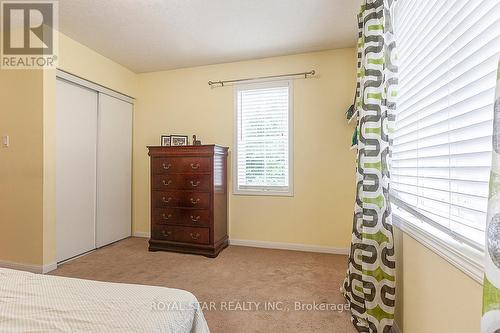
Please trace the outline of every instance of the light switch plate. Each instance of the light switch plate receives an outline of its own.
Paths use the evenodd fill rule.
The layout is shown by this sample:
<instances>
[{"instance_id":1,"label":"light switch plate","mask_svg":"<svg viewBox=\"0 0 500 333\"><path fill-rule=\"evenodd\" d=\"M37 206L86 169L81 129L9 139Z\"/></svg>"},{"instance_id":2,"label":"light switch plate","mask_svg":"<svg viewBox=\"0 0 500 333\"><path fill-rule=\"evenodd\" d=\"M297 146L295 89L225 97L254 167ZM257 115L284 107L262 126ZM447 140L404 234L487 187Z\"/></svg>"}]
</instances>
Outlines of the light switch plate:
<instances>
[{"instance_id":1,"label":"light switch plate","mask_svg":"<svg viewBox=\"0 0 500 333\"><path fill-rule=\"evenodd\" d=\"M3 137L2 135L2 146L6 148L7 147L9 147L10 143L10 137L8 135L4 135Z\"/></svg>"}]
</instances>

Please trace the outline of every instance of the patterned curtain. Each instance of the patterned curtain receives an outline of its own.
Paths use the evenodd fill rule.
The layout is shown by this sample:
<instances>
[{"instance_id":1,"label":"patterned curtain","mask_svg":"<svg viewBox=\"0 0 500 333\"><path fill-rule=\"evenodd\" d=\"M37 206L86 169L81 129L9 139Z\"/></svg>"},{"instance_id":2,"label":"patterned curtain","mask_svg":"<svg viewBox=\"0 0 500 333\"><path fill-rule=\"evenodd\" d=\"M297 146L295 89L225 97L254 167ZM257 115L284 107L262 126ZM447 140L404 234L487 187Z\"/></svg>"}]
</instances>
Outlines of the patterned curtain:
<instances>
[{"instance_id":1,"label":"patterned curtain","mask_svg":"<svg viewBox=\"0 0 500 333\"><path fill-rule=\"evenodd\" d=\"M496 333L500 332L500 61L497 76L496 98L494 106L493 150L492 165L490 180L490 185L488 207L488 215L487 219L488 223L486 230L486 255L485 276L483 286L483 302L482 333Z\"/></svg>"},{"instance_id":2,"label":"patterned curtain","mask_svg":"<svg viewBox=\"0 0 500 333\"><path fill-rule=\"evenodd\" d=\"M347 273L342 290L351 307L352 321L358 332L383 333L390 332L393 324L395 300L395 260L391 210L389 200L389 164L392 126L395 116L397 90L397 73L395 45L391 12L395 0L364 0L358 19L359 29L358 52L358 83L356 89L356 107L358 114L357 134L358 138L357 171L357 189L353 225L352 240Z\"/></svg>"}]
</instances>

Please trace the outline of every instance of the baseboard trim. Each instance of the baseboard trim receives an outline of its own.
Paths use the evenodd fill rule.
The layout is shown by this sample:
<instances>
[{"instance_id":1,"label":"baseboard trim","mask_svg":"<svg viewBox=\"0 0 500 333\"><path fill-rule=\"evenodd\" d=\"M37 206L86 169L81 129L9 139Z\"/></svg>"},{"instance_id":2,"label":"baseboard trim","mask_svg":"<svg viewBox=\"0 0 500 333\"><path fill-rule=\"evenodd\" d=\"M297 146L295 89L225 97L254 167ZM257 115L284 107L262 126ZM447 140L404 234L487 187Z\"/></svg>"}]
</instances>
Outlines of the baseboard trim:
<instances>
[{"instance_id":1,"label":"baseboard trim","mask_svg":"<svg viewBox=\"0 0 500 333\"><path fill-rule=\"evenodd\" d=\"M349 248L338 248L322 246L293 243L270 242L266 241L247 240L237 239L230 239L229 242L230 245L250 247L273 249L288 250L307 252L326 253L330 254L347 255L349 254ZM134 237L146 238L150 238L150 232L133 232Z\"/></svg>"},{"instance_id":2,"label":"baseboard trim","mask_svg":"<svg viewBox=\"0 0 500 333\"><path fill-rule=\"evenodd\" d=\"M394 322L392 328L392 333L402 333L402 332L396 322Z\"/></svg>"},{"instance_id":3,"label":"baseboard trim","mask_svg":"<svg viewBox=\"0 0 500 333\"><path fill-rule=\"evenodd\" d=\"M135 237L146 238L150 238L150 233L148 232L133 232L133 236Z\"/></svg>"},{"instance_id":4,"label":"baseboard trim","mask_svg":"<svg viewBox=\"0 0 500 333\"><path fill-rule=\"evenodd\" d=\"M58 266L56 262L55 262L45 265L42 266L42 273L45 274L52 271L57 269Z\"/></svg>"},{"instance_id":5,"label":"baseboard trim","mask_svg":"<svg viewBox=\"0 0 500 333\"><path fill-rule=\"evenodd\" d=\"M57 263L52 263L44 265L40 265L24 264L5 261L0 261L0 267L5 268L30 272L35 273L44 274L54 270L57 269Z\"/></svg>"},{"instance_id":6,"label":"baseboard trim","mask_svg":"<svg viewBox=\"0 0 500 333\"><path fill-rule=\"evenodd\" d=\"M330 254L347 255L349 254L349 249L345 248L338 248L322 246L293 243L270 242L264 241L247 240L235 239L230 239L229 242L230 245L242 246L251 247L273 249L287 250L307 252L326 253Z\"/></svg>"}]
</instances>

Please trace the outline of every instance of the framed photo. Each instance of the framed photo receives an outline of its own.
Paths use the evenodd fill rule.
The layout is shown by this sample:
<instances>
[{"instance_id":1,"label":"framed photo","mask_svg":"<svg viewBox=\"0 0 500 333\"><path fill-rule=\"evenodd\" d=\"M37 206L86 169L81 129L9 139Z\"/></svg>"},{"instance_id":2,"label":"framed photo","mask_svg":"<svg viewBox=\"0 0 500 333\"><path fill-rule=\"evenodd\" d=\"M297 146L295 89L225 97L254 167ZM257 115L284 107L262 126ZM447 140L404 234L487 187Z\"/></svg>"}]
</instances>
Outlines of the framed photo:
<instances>
[{"instance_id":1,"label":"framed photo","mask_svg":"<svg viewBox=\"0 0 500 333\"><path fill-rule=\"evenodd\" d=\"M188 145L188 136L172 135L171 136L171 146L184 146Z\"/></svg>"},{"instance_id":2,"label":"framed photo","mask_svg":"<svg viewBox=\"0 0 500 333\"><path fill-rule=\"evenodd\" d=\"M161 146L171 146L171 136L168 136L165 135L161 136Z\"/></svg>"}]
</instances>

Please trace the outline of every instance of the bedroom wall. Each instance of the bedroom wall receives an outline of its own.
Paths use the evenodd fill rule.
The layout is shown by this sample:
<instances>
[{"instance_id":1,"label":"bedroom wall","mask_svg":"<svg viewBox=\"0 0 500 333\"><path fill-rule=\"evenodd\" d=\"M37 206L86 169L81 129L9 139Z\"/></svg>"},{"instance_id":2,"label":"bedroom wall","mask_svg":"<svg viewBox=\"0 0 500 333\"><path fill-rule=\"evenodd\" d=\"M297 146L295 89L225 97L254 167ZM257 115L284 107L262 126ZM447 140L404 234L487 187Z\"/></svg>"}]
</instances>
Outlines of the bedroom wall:
<instances>
[{"instance_id":1,"label":"bedroom wall","mask_svg":"<svg viewBox=\"0 0 500 333\"><path fill-rule=\"evenodd\" d=\"M6 148L0 146L0 262L6 267L10 263L20 263L31 266L42 263L42 252L43 176L43 70L0 70L0 136L9 135L11 140L10 147Z\"/></svg>"},{"instance_id":2,"label":"bedroom wall","mask_svg":"<svg viewBox=\"0 0 500 333\"><path fill-rule=\"evenodd\" d=\"M130 70L80 43L59 32L59 61L58 68L121 93L129 96L134 97L136 93L136 74Z\"/></svg>"},{"instance_id":3,"label":"bedroom wall","mask_svg":"<svg viewBox=\"0 0 500 333\"><path fill-rule=\"evenodd\" d=\"M138 234L149 234L149 159L146 146L159 144L161 134L195 134L205 143L215 143L230 147L229 170L229 181L231 179L233 140L233 87L211 88L206 84L208 80L239 78L302 71L316 69L318 76L307 80L301 79L294 80L294 150L295 158L294 197L245 196L229 195L230 239L236 239L305 244L345 249L349 246L354 192L354 153L348 149L353 128L346 125L344 113L351 104L356 77L356 60L354 48L319 52L159 72L138 75L138 88L134 122L133 189L133 230ZM229 185L232 193L231 180Z\"/></svg>"},{"instance_id":4,"label":"bedroom wall","mask_svg":"<svg viewBox=\"0 0 500 333\"><path fill-rule=\"evenodd\" d=\"M482 286L450 263L399 229L395 227L395 236L397 268L397 288L396 321L401 331L405 333L439 332L446 333L462 333L479 332L482 306Z\"/></svg>"}]
</instances>

